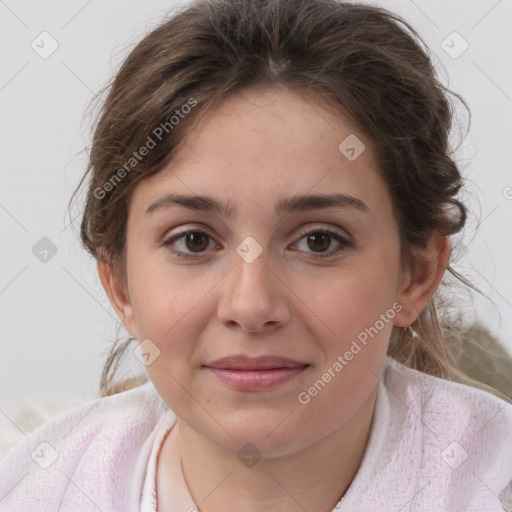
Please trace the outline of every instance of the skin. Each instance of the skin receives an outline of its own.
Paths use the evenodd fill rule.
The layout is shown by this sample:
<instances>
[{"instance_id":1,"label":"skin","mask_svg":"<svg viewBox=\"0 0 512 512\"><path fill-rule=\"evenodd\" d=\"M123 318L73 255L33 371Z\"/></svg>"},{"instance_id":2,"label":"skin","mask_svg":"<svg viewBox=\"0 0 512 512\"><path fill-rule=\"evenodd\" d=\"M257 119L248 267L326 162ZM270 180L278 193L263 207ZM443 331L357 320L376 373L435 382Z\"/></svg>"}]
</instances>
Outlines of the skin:
<instances>
[{"instance_id":1,"label":"skin","mask_svg":"<svg viewBox=\"0 0 512 512\"><path fill-rule=\"evenodd\" d=\"M379 175L370 141L345 118L310 96L276 88L246 91L224 99L198 121L176 158L161 172L139 183L130 199L127 232L127 288L117 281L109 265L98 263L99 278L124 326L138 340L150 339L161 353L147 368L149 377L178 419L178 443L187 484L200 512L216 512L241 509L253 512L272 510L330 512L351 483L363 456L371 426L380 372L393 326L410 326L439 286L451 251L449 237L433 236L425 249L415 248L416 266L408 271L400 267L398 230L386 184ZM257 392L232 390L202 365L229 354L276 354L311 364L305 372L276 388ZM366 328L372 325L397 302L403 307L307 405L298 402L298 394L308 390ZM299 194L330 194L334 192L348 194L367 204L367 214L352 208L331 208L275 215L274 201ZM208 195L232 202L237 214L229 217L219 213L189 210L179 205L144 214L149 205L167 192ZM315 259L321 245L309 244L303 232L332 230L353 243L329 258ZM177 258L163 242L184 229L207 232L204 251L197 253L183 236L172 247L198 259ZM171 497L164 494L170 447L164 442L157 471L159 511L169 510ZM349 161L337 147L350 134L356 134L367 147L355 161ZM263 252L249 264L235 250L247 236L252 236ZM242 464L236 453L249 441L261 452L261 457L252 468ZM333 237L326 250L332 254L341 245Z\"/></svg>"}]
</instances>

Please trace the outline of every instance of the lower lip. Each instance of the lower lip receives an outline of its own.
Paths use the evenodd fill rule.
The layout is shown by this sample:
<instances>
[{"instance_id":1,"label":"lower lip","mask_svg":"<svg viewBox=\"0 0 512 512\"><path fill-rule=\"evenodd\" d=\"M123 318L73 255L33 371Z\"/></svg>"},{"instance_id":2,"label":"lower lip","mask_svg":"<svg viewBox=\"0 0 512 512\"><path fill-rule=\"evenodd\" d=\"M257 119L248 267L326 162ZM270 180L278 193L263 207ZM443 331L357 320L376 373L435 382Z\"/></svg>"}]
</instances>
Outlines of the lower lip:
<instances>
[{"instance_id":1,"label":"lower lip","mask_svg":"<svg viewBox=\"0 0 512 512\"><path fill-rule=\"evenodd\" d=\"M207 367L218 379L232 387L239 390L252 391L256 391L270 389L290 380L302 373L310 365L299 366L301 367L287 368L281 368L265 370L229 370L210 367Z\"/></svg>"}]
</instances>

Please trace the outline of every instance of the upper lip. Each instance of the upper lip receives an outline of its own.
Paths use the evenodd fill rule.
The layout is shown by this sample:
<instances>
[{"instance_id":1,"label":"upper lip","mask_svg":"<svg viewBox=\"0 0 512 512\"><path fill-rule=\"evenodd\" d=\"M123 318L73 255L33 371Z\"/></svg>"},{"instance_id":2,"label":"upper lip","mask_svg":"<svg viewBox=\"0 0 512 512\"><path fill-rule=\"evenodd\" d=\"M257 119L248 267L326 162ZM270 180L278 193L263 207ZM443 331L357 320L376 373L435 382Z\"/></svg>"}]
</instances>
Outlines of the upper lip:
<instances>
[{"instance_id":1,"label":"upper lip","mask_svg":"<svg viewBox=\"0 0 512 512\"><path fill-rule=\"evenodd\" d=\"M213 362L206 365L213 368L233 370L265 370L279 368L293 368L306 365L307 363L275 355L268 355L256 357L250 357L246 355L232 355L218 359Z\"/></svg>"}]
</instances>

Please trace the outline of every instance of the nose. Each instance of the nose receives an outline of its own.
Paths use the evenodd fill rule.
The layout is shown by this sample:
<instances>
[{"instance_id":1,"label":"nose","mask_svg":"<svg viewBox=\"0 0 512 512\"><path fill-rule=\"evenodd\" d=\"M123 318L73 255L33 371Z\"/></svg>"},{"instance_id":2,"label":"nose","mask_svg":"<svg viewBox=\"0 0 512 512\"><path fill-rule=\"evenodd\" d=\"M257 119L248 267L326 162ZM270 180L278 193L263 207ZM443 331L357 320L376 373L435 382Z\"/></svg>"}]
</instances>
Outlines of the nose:
<instances>
[{"instance_id":1,"label":"nose","mask_svg":"<svg viewBox=\"0 0 512 512\"><path fill-rule=\"evenodd\" d=\"M228 327L235 327L248 332L267 332L278 328L287 323L290 317L290 310L289 301L290 291L277 272L270 267L269 259L264 250L255 260L249 263L237 254L234 257L234 266L223 280L220 299L217 312L219 320Z\"/></svg>"}]
</instances>

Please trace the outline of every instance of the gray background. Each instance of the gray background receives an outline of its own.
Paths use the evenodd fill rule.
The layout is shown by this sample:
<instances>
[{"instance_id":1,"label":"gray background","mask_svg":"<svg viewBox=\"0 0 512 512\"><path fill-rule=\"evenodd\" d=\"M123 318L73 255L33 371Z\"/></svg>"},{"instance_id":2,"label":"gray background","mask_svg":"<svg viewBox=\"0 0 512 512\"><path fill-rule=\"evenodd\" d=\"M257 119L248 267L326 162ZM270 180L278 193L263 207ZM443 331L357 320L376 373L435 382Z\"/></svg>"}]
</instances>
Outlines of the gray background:
<instances>
[{"instance_id":1,"label":"gray background","mask_svg":"<svg viewBox=\"0 0 512 512\"><path fill-rule=\"evenodd\" d=\"M86 154L82 150L90 143L90 121L84 111L93 94L105 84L132 46L176 4L172 1L88 0L39 2L15 0L0 1L0 139L3 147L0 156L0 405L24 400L72 398L90 395L96 391L105 354L115 336L117 319L101 286L94 263L78 244L78 218L74 230L66 210L68 202L86 166ZM472 112L472 127L457 154L469 186L465 198L474 209L460 247L455 268L467 276L489 297L461 295L460 310L470 319L479 319L512 351L512 283L510 225L512 210L512 25L512 1L465 1L399 0L374 2L403 16L419 31L430 47L442 81L467 99ZM59 44L55 52L44 59L31 47L32 42L39 52L49 51L54 40ZM58 251L52 256L37 252L47 246L46 236ZM459 56L464 41L451 34L456 30L470 46ZM468 115L462 110L459 117L463 134ZM39 36L44 30L52 36Z\"/></svg>"}]
</instances>

